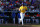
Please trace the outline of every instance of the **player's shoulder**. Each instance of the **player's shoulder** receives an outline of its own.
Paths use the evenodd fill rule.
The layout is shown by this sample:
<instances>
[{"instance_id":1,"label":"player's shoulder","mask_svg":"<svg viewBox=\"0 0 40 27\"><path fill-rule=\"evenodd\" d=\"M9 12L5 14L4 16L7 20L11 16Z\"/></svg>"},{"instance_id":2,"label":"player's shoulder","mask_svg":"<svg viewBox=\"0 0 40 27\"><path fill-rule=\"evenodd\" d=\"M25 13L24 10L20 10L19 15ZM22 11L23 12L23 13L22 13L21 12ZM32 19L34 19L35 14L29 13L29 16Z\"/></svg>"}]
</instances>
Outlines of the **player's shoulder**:
<instances>
[{"instance_id":1,"label":"player's shoulder","mask_svg":"<svg viewBox=\"0 0 40 27\"><path fill-rule=\"evenodd\" d=\"M26 8L27 8L27 6L23 6Z\"/></svg>"}]
</instances>

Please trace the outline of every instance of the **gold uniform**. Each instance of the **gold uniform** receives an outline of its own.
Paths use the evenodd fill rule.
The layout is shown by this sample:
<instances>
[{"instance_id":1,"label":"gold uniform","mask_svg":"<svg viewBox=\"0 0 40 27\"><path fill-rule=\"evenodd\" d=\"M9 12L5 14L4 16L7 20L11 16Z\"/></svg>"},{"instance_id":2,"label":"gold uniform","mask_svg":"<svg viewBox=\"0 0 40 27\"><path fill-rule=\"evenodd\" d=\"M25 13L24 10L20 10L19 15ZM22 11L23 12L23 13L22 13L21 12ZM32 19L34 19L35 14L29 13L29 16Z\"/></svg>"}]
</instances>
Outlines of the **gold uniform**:
<instances>
[{"instance_id":1,"label":"gold uniform","mask_svg":"<svg viewBox=\"0 0 40 27\"><path fill-rule=\"evenodd\" d=\"M25 5L24 7L22 6L19 8L20 12L25 13L25 12L27 9L27 7Z\"/></svg>"}]
</instances>

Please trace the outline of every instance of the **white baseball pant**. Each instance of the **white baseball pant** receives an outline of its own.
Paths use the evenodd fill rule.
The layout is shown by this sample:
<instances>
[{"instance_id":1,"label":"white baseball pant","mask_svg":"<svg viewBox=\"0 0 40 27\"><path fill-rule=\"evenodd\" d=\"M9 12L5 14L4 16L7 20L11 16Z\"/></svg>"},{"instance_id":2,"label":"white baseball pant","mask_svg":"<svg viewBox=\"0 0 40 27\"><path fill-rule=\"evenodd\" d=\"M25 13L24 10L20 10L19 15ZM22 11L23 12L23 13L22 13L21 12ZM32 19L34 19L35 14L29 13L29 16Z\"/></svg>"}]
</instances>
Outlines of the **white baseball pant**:
<instances>
[{"instance_id":1,"label":"white baseball pant","mask_svg":"<svg viewBox=\"0 0 40 27\"><path fill-rule=\"evenodd\" d=\"M21 18L22 22L22 26L23 25L23 21L25 14L26 13L20 13Z\"/></svg>"}]
</instances>

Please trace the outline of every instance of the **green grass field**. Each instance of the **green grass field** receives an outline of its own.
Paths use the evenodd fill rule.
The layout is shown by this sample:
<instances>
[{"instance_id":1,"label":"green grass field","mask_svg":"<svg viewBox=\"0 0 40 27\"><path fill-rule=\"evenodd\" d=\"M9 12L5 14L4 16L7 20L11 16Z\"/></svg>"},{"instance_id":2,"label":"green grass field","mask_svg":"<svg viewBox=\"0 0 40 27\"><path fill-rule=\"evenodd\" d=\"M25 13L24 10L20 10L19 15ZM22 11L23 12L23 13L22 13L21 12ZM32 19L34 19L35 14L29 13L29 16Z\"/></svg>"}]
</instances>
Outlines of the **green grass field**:
<instances>
[{"instance_id":1,"label":"green grass field","mask_svg":"<svg viewBox=\"0 0 40 27\"><path fill-rule=\"evenodd\" d=\"M0 24L0 27L40 27L40 25L22 25L24 26L20 25L15 24L17 25L9 24Z\"/></svg>"}]
</instances>

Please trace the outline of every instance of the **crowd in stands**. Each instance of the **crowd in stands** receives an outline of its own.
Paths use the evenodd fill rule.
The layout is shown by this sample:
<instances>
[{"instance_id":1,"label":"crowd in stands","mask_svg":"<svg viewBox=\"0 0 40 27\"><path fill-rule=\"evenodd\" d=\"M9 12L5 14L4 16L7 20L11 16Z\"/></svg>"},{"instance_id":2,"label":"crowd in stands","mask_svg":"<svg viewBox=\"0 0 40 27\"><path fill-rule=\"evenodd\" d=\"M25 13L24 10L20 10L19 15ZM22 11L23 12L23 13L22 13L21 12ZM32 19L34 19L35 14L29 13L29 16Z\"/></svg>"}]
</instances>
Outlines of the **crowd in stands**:
<instances>
[{"instance_id":1,"label":"crowd in stands","mask_svg":"<svg viewBox=\"0 0 40 27\"><path fill-rule=\"evenodd\" d=\"M29 0L29 1L25 0L24 1L23 0L2 0L0 1L0 5L1 7L0 8L2 8L2 9L0 9L1 11L3 9L4 11L12 11L12 9L19 8L21 6L21 4L23 4L28 7L29 9L31 9L30 11L32 10L32 11L40 11L40 2L36 1L36 0L32 1L32 0ZM37 4L37 3L39 3ZM32 9L31 8L32 8Z\"/></svg>"}]
</instances>

